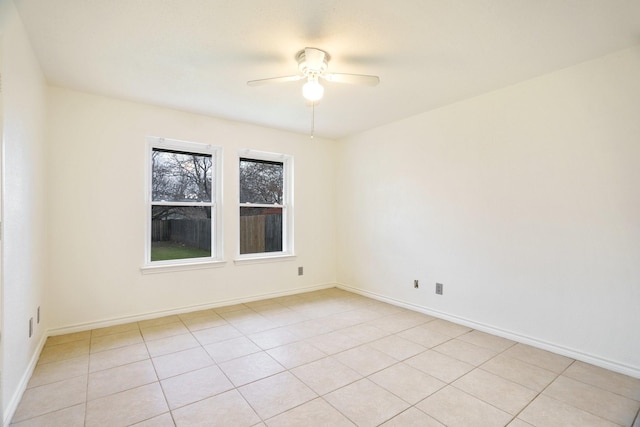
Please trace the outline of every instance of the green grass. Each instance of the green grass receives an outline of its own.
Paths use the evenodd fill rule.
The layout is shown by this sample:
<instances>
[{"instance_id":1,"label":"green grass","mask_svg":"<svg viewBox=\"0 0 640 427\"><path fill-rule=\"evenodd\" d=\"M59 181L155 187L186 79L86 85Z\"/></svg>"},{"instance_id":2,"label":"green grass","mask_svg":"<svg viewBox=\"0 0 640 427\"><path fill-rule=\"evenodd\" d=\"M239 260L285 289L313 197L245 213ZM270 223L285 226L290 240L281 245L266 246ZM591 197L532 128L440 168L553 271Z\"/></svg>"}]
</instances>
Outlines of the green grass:
<instances>
[{"instance_id":1,"label":"green grass","mask_svg":"<svg viewBox=\"0 0 640 427\"><path fill-rule=\"evenodd\" d=\"M182 259L205 257L211 256L209 251L186 246L184 244L173 242L153 242L151 250L151 261L158 261Z\"/></svg>"}]
</instances>

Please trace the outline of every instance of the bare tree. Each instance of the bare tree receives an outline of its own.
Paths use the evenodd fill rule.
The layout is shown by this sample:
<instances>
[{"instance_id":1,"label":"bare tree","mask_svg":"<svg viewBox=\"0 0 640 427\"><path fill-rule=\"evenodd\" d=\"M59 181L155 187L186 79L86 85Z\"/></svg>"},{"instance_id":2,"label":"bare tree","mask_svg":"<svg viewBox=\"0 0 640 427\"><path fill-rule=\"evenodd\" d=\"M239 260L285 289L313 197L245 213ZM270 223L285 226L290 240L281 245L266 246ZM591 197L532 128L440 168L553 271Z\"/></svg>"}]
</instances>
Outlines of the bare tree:
<instances>
[{"instance_id":1,"label":"bare tree","mask_svg":"<svg viewBox=\"0 0 640 427\"><path fill-rule=\"evenodd\" d=\"M247 203L272 204L281 204L283 200L283 164L278 162L272 162L240 158L240 203Z\"/></svg>"},{"instance_id":2,"label":"bare tree","mask_svg":"<svg viewBox=\"0 0 640 427\"><path fill-rule=\"evenodd\" d=\"M205 218L210 217L210 209L200 209L196 207L178 206L182 202L192 202L196 201L211 202L211 195L213 168L212 158L210 155L179 152L159 149L153 149L152 154L152 200L177 203L172 206L154 206L152 210L152 219L181 218Z\"/></svg>"}]
</instances>

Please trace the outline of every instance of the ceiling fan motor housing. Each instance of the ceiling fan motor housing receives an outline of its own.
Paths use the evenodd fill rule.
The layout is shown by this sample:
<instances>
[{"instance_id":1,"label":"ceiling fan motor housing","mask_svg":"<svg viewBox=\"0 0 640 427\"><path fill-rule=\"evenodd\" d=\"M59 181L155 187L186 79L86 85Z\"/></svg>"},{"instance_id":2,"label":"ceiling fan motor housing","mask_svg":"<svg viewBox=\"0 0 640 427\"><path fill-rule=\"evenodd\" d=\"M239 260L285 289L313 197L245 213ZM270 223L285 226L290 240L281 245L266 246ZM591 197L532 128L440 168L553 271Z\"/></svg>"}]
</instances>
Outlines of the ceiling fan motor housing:
<instances>
[{"instance_id":1,"label":"ceiling fan motor housing","mask_svg":"<svg viewBox=\"0 0 640 427\"><path fill-rule=\"evenodd\" d=\"M301 73L307 77L323 75L327 69L330 57L328 53L322 50L314 48L306 48L296 53L296 59L298 63L298 67Z\"/></svg>"}]
</instances>

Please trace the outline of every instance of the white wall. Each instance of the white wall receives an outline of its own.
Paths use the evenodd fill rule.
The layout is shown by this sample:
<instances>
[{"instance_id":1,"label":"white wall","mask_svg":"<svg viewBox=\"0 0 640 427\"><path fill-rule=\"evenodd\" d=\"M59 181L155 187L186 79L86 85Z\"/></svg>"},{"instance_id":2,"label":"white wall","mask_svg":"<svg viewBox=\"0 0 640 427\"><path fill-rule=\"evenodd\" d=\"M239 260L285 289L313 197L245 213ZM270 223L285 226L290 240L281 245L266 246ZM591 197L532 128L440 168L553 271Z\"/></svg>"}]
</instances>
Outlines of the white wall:
<instances>
[{"instance_id":1,"label":"white wall","mask_svg":"<svg viewBox=\"0 0 640 427\"><path fill-rule=\"evenodd\" d=\"M211 304L310 287L335 285L335 263L334 182L335 142L223 120L52 87L49 92L49 141L51 146L48 187L50 202L50 249L51 263L50 288L53 331L59 332L124 318L197 305ZM145 167L148 154L146 138L150 135L223 146L224 249L227 262L225 267L156 274L142 274L140 268L143 264L147 208L145 204ZM289 154L294 157L295 239L296 260L236 266L233 260L237 252L238 149L245 148ZM297 266L304 266L304 276L297 276Z\"/></svg>"},{"instance_id":2,"label":"white wall","mask_svg":"<svg viewBox=\"0 0 640 427\"><path fill-rule=\"evenodd\" d=\"M2 78L3 125L2 138L4 147L3 158L3 237L2 281L3 287L2 325L2 376L3 416L5 423L15 408L28 379L46 331L47 308L45 304L46 240L45 220L46 216L46 194L44 190L45 164L45 139L44 135L46 98L45 81L12 1L0 1L0 23ZM35 327L34 336L28 338L28 323L30 316L35 318L37 306L42 306L43 321Z\"/></svg>"},{"instance_id":3,"label":"white wall","mask_svg":"<svg viewBox=\"0 0 640 427\"><path fill-rule=\"evenodd\" d=\"M524 83L365 132L341 142L338 154L338 281L347 286L456 317L485 330L489 330L640 377L640 51L639 47L566 69ZM435 282L444 283L444 296L434 295ZM413 279L420 279L421 289L413 290Z\"/></svg>"}]
</instances>

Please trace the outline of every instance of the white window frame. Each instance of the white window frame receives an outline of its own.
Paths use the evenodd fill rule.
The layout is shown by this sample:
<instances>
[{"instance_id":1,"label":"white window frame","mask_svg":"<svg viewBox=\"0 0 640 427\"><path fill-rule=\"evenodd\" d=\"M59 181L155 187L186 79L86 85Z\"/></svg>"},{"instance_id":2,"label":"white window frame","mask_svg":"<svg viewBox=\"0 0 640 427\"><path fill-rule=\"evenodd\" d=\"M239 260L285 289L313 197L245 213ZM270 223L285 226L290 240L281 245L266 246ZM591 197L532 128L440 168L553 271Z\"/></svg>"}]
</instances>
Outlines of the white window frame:
<instances>
[{"instance_id":1,"label":"white window frame","mask_svg":"<svg viewBox=\"0 0 640 427\"><path fill-rule=\"evenodd\" d=\"M185 269L204 268L218 266L224 264L223 254L222 201L222 147L209 144L156 137L147 137L146 159L145 202L146 214L145 257L142 269L144 273L151 272L176 271ZM186 206L211 206L211 257L189 258L159 261L151 261L152 215L152 206L165 204L161 202L153 202L152 197L152 153L154 148L210 155L214 166L211 202L179 203Z\"/></svg>"},{"instance_id":2,"label":"white window frame","mask_svg":"<svg viewBox=\"0 0 640 427\"><path fill-rule=\"evenodd\" d=\"M244 150L239 150L236 162L236 166L238 189L237 199L238 207L236 213L238 219L236 263L245 263L284 260L295 258L294 245L294 181L293 156L285 154L246 149ZM240 224L239 219L240 211L240 207L275 207L282 208L282 230L283 234L282 239L283 250L278 252L266 252L260 253L240 254ZM240 203L240 173L239 164L241 158L251 159L275 162L281 162L283 166L283 200L282 204L268 204Z\"/></svg>"}]
</instances>

